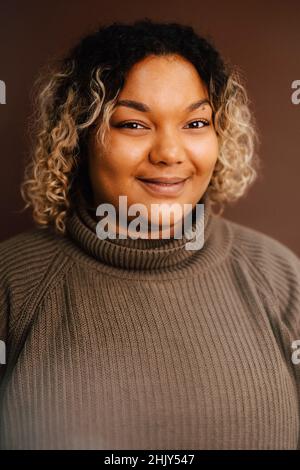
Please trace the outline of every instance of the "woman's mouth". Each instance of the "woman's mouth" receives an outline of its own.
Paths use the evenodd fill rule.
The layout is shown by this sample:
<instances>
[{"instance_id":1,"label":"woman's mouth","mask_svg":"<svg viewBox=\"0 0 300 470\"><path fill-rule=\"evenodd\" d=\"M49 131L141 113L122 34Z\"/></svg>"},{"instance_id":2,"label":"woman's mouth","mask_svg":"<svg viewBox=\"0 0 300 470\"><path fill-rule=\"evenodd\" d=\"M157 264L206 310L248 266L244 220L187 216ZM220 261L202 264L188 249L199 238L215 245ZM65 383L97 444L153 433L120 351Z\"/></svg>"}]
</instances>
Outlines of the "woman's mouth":
<instances>
[{"instance_id":1,"label":"woman's mouth","mask_svg":"<svg viewBox=\"0 0 300 470\"><path fill-rule=\"evenodd\" d=\"M165 195L176 196L180 194L184 190L186 183L189 178L159 178L155 179L137 178L145 189L152 194L160 194Z\"/></svg>"}]
</instances>

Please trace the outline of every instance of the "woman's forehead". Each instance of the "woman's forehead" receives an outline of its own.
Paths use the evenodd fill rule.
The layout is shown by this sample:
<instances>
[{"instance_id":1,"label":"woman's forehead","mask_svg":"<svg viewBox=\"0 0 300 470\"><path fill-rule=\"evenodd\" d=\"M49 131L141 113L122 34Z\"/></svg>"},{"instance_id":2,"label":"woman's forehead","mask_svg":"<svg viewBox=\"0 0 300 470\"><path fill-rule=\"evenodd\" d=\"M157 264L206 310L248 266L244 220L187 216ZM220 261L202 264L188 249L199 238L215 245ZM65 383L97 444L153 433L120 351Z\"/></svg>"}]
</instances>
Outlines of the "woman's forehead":
<instances>
[{"instance_id":1,"label":"woman's forehead","mask_svg":"<svg viewBox=\"0 0 300 470\"><path fill-rule=\"evenodd\" d=\"M181 80L200 82L202 81L194 65L190 61L179 55L159 55L161 56L151 55L133 65L126 75L125 83L142 81L147 77L151 77L152 81L161 83L164 80L171 80L175 82Z\"/></svg>"},{"instance_id":2,"label":"woman's forehead","mask_svg":"<svg viewBox=\"0 0 300 470\"><path fill-rule=\"evenodd\" d=\"M166 106L172 104L172 108L177 107L184 109L196 102L201 100L208 99L207 88L195 68L191 63L184 59L179 58L175 60L171 60L167 57L161 56L150 58L135 64L128 74L124 85L119 96L119 101L144 103L144 109L140 106L138 110L147 112L156 108L161 105Z\"/></svg>"}]
</instances>

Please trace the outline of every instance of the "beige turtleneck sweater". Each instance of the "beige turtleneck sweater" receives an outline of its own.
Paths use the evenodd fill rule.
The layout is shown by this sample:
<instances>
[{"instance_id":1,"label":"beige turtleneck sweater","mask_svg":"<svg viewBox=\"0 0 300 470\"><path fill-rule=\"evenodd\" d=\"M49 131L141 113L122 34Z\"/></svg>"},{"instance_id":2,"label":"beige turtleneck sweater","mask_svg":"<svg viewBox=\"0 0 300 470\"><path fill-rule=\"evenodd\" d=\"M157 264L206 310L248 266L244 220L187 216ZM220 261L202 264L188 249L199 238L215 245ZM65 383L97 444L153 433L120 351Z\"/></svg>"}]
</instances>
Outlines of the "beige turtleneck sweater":
<instances>
[{"instance_id":1,"label":"beige turtleneck sweater","mask_svg":"<svg viewBox=\"0 0 300 470\"><path fill-rule=\"evenodd\" d=\"M282 244L263 234L212 214L210 204L205 203L205 242L201 250L185 250L185 240L100 240L95 233L96 222L82 205L69 217L67 237L56 235L48 229L32 229L0 243L0 339L6 342L6 365L0 365L0 449L296 449L299 441L300 367L292 362L292 342L300 338L300 262L298 257Z\"/></svg>"}]
</instances>

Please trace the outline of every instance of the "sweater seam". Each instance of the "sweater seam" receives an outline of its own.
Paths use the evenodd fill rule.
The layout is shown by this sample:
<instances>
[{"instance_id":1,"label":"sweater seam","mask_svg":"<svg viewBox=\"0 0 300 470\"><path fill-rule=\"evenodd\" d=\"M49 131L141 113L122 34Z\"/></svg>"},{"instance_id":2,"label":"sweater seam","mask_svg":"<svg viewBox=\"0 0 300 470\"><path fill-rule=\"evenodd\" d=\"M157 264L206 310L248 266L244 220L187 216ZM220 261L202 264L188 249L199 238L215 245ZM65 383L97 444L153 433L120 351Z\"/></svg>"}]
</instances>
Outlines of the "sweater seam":
<instances>
[{"instance_id":1,"label":"sweater seam","mask_svg":"<svg viewBox=\"0 0 300 470\"><path fill-rule=\"evenodd\" d=\"M70 259L66 262L65 266L61 269L55 280L55 282L51 283L47 289L45 290L44 295L42 295L38 303L36 304L35 309L37 311L42 307L44 303L48 298L51 294L54 289L64 280L66 276L72 269L75 265L75 262L71 259Z\"/></svg>"},{"instance_id":2,"label":"sweater seam","mask_svg":"<svg viewBox=\"0 0 300 470\"><path fill-rule=\"evenodd\" d=\"M20 304L19 310L21 311L30 312L31 308L37 309L45 296L57 285L68 271L72 268L73 264L71 258L67 260L65 264L61 262L60 268L51 279L49 284L47 288L45 288L45 280L47 276L51 271L53 260L57 257L57 261L62 257L62 253L58 249L55 253L53 257L50 261L42 277L38 283L29 296L29 297L24 300L24 302ZM9 332L11 332L15 327L18 323L19 317L18 315L14 322L9 325ZM39 300L39 295L42 297ZM44 287L44 293L42 292Z\"/></svg>"},{"instance_id":3,"label":"sweater seam","mask_svg":"<svg viewBox=\"0 0 300 470\"><path fill-rule=\"evenodd\" d=\"M264 293L263 287L254 279L255 284L258 290L264 299L269 301L271 304L271 306L277 309L279 308L278 300L275 294L271 284L268 280L264 272L257 266L254 263L248 256L245 256L243 252L238 249L240 248L235 247L232 251L232 258L236 260L234 261L239 261L234 252L234 250L236 250L241 258L245 260L250 264L252 268L262 279L267 287L268 295Z\"/></svg>"},{"instance_id":4,"label":"sweater seam","mask_svg":"<svg viewBox=\"0 0 300 470\"><path fill-rule=\"evenodd\" d=\"M172 272L171 270L163 272L161 269L148 271L153 275L153 277L139 277L138 274L141 270L134 271L133 269L131 273L136 275L136 277L126 277L121 274L119 275L112 273L108 270L103 269L99 266L93 266L89 260L83 259L77 256L76 259L72 259L71 255L64 250L64 253L73 261L74 265L87 267L97 273L105 276L124 281L143 282L153 282L158 283L158 278L154 276L159 274L168 277L163 277L159 278L159 282L166 282L179 280L186 279L192 279L197 277L202 274L204 275L211 271L216 269L227 260L228 253L226 252L224 256L217 261L213 266L208 266L204 269L202 268L199 270L195 269L189 276L188 274L177 276L175 278L175 271ZM178 270L180 272L186 268L184 267ZM124 269L125 273L129 270ZM192 268L187 268L189 270Z\"/></svg>"}]
</instances>

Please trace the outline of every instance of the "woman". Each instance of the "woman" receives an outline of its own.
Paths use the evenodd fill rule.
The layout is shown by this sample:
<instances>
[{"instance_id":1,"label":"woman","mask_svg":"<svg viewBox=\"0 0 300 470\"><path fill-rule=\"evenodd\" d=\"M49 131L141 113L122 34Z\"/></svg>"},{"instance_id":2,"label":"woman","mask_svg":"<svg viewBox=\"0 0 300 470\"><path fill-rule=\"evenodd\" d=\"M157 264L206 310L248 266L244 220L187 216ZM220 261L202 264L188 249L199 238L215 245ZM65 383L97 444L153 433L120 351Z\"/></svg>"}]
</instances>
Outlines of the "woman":
<instances>
[{"instance_id":1,"label":"woman","mask_svg":"<svg viewBox=\"0 0 300 470\"><path fill-rule=\"evenodd\" d=\"M300 261L289 249L268 236L220 217L225 203L242 197L258 173L254 150L255 133L244 87L235 72L226 66L213 46L185 25L159 24L146 19L130 25L115 23L100 29L80 42L49 76L40 93L36 147L33 161L28 165L21 193L32 210L37 227L1 243L1 337L7 348L6 365L1 365L1 448L22 449L295 449L299 444L299 366L292 361L294 341L300 338ZM122 195L130 208L139 203L143 221L154 222L154 230L141 230L140 236L130 236L129 225L135 219L129 210L125 224L111 217L116 237L107 237L98 224L106 209L113 207L120 216ZM204 243L196 249L186 249L191 233L182 231L185 215L192 215L192 233L204 236ZM164 207L178 204L168 224L163 223ZM154 204L162 210L152 217L151 210ZM165 236L165 226L170 229L170 236ZM205 211L197 217L198 206ZM190 212L179 212L186 206Z\"/></svg>"}]
</instances>

